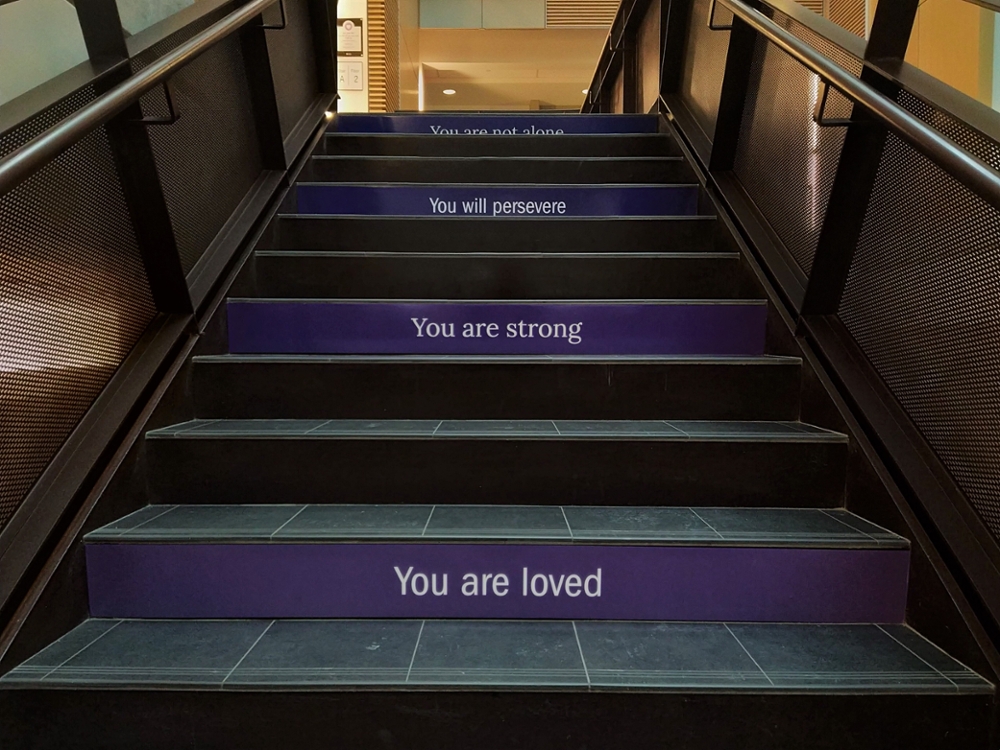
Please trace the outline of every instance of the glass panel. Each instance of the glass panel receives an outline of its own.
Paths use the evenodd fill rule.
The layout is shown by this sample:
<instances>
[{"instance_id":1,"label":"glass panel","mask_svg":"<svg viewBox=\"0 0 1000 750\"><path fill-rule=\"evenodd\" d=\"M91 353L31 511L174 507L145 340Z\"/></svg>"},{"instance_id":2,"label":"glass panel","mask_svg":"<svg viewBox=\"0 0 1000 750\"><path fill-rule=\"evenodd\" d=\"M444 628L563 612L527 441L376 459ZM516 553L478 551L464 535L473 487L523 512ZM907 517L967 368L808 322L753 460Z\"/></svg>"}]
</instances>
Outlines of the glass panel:
<instances>
[{"instance_id":1,"label":"glass panel","mask_svg":"<svg viewBox=\"0 0 1000 750\"><path fill-rule=\"evenodd\" d=\"M545 28L545 0L483 0L482 8L483 28L509 29L518 28Z\"/></svg>"},{"instance_id":2,"label":"glass panel","mask_svg":"<svg viewBox=\"0 0 1000 750\"><path fill-rule=\"evenodd\" d=\"M0 7L0 106L85 61L88 57L75 8L65 0L20 0Z\"/></svg>"},{"instance_id":3,"label":"glass panel","mask_svg":"<svg viewBox=\"0 0 1000 750\"><path fill-rule=\"evenodd\" d=\"M796 0L800 5L813 12L826 18L862 38L866 38L870 28L871 13L875 5L875 0Z\"/></svg>"},{"instance_id":4,"label":"glass panel","mask_svg":"<svg viewBox=\"0 0 1000 750\"><path fill-rule=\"evenodd\" d=\"M994 81L1000 84L1000 73L995 73L996 59L995 48L1000 52L1000 39L995 40L998 34L996 13L964 0L926 0L919 6L906 57L906 61L954 88L997 110L1000 105L1000 95L994 93Z\"/></svg>"},{"instance_id":5,"label":"glass panel","mask_svg":"<svg viewBox=\"0 0 1000 750\"><path fill-rule=\"evenodd\" d=\"M482 28L482 0L420 0L420 28Z\"/></svg>"},{"instance_id":6,"label":"glass panel","mask_svg":"<svg viewBox=\"0 0 1000 750\"><path fill-rule=\"evenodd\" d=\"M129 34L135 34L195 4L196 0L116 0L123 28Z\"/></svg>"}]
</instances>

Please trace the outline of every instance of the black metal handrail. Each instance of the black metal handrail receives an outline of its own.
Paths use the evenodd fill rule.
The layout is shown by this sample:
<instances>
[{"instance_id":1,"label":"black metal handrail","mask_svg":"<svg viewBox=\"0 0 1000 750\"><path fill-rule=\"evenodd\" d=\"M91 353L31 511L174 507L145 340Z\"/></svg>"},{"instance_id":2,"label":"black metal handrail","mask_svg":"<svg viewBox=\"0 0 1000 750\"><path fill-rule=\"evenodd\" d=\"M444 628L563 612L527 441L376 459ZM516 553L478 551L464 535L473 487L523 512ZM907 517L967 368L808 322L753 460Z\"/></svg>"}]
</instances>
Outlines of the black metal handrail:
<instances>
[{"instance_id":1,"label":"black metal handrail","mask_svg":"<svg viewBox=\"0 0 1000 750\"><path fill-rule=\"evenodd\" d=\"M0 162L0 196L8 193L92 131L110 120L207 50L249 22L279 0L252 0L125 81L118 85L12 153Z\"/></svg>"},{"instance_id":2,"label":"black metal handrail","mask_svg":"<svg viewBox=\"0 0 1000 750\"><path fill-rule=\"evenodd\" d=\"M863 81L740 0L718 0L744 22L851 100L862 105L891 130L899 135L917 150L1000 211L1000 174L987 164L942 135Z\"/></svg>"}]
</instances>

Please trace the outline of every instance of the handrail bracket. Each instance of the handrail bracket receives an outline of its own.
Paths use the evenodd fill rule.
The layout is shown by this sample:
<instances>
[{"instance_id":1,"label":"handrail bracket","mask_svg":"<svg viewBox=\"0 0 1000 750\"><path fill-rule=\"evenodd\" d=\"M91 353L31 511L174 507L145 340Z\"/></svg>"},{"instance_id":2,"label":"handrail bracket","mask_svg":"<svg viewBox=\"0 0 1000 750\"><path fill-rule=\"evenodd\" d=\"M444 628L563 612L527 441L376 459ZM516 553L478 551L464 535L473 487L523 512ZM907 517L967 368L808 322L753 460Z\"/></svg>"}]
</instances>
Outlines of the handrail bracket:
<instances>
[{"instance_id":1,"label":"handrail bracket","mask_svg":"<svg viewBox=\"0 0 1000 750\"><path fill-rule=\"evenodd\" d=\"M163 91L167 106L168 114L164 117L145 117L134 121L138 124L150 126L166 126L174 124L180 119L180 115L175 106L168 80L164 80L162 84Z\"/></svg>"}]
</instances>

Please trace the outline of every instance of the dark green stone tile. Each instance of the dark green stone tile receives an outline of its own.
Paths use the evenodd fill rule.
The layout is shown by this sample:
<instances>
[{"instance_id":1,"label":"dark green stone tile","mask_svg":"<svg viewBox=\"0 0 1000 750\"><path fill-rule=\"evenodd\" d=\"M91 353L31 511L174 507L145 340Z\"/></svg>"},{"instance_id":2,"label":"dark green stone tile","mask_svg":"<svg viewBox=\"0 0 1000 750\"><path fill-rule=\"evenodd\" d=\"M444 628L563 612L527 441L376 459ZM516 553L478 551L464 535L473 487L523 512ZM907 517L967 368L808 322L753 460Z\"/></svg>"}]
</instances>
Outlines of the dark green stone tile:
<instances>
[{"instance_id":1,"label":"dark green stone tile","mask_svg":"<svg viewBox=\"0 0 1000 750\"><path fill-rule=\"evenodd\" d=\"M768 440L785 441L821 441L846 442L846 437L841 434L815 428L805 430L800 427L800 423L756 421L701 421L669 420L669 424L686 434L690 438L700 440L747 440L764 441Z\"/></svg>"},{"instance_id":2,"label":"dark green stone tile","mask_svg":"<svg viewBox=\"0 0 1000 750\"><path fill-rule=\"evenodd\" d=\"M172 505L149 505L110 524L104 526L86 535L85 539L90 541L102 538L117 538L126 531L133 529L159 517L177 507Z\"/></svg>"},{"instance_id":3,"label":"dark green stone tile","mask_svg":"<svg viewBox=\"0 0 1000 750\"><path fill-rule=\"evenodd\" d=\"M88 685L147 685L154 684L220 686L229 674L269 625L269 621L230 620L226 621L173 621L132 620L123 622L53 672L45 680L45 684Z\"/></svg>"},{"instance_id":4,"label":"dark green stone tile","mask_svg":"<svg viewBox=\"0 0 1000 750\"><path fill-rule=\"evenodd\" d=\"M877 541L882 541L891 544L906 540L896 534L846 510L840 509L827 509L823 511L843 523L869 536Z\"/></svg>"},{"instance_id":5,"label":"dark green stone tile","mask_svg":"<svg viewBox=\"0 0 1000 750\"><path fill-rule=\"evenodd\" d=\"M695 623L595 622L578 622L577 627L580 642L591 684L595 687L719 688L767 688L771 684L724 625Z\"/></svg>"},{"instance_id":6,"label":"dark green stone tile","mask_svg":"<svg viewBox=\"0 0 1000 750\"><path fill-rule=\"evenodd\" d=\"M328 420L251 419L250 419L248 420L220 420L204 424L183 432L183 437L276 437L290 436L295 437L302 436L325 424Z\"/></svg>"},{"instance_id":7,"label":"dark green stone tile","mask_svg":"<svg viewBox=\"0 0 1000 750\"><path fill-rule=\"evenodd\" d=\"M125 532L119 539L134 541L168 539L181 541L192 540L254 540L267 539L303 509L303 505L192 505L177 507L135 529Z\"/></svg>"},{"instance_id":8,"label":"dark green stone tile","mask_svg":"<svg viewBox=\"0 0 1000 750\"><path fill-rule=\"evenodd\" d=\"M565 506L564 510L574 538L578 540L624 539L651 540L718 540L720 536L714 532L688 508L674 507L603 507Z\"/></svg>"},{"instance_id":9,"label":"dark green stone tile","mask_svg":"<svg viewBox=\"0 0 1000 750\"><path fill-rule=\"evenodd\" d=\"M817 509L721 508L693 508L694 512L727 541L738 543L781 544L801 543L812 545L863 547L869 548L885 546L867 535L843 523L835 517ZM905 546L905 542L897 537L900 546Z\"/></svg>"},{"instance_id":10,"label":"dark green stone tile","mask_svg":"<svg viewBox=\"0 0 1000 750\"><path fill-rule=\"evenodd\" d=\"M198 428L203 428L223 420L212 420L196 419L180 423L166 426L147 432L147 437L172 437L189 431Z\"/></svg>"},{"instance_id":11,"label":"dark green stone tile","mask_svg":"<svg viewBox=\"0 0 1000 750\"><path fill-rule=\"evenodd\" d=\"M993 692L993 685L976 673L950 656L938 647L906 625L879 625L881 629L930 666L956 685L961 692Z\"/></svg>"},{"instance_id":12,"label":"dark green stone tile","mask_svg":"<svg viewBox=\"0 0 1000 750\"><path fill-rule=\"evenodd\" d=\"M420 536L430 516L432 505L309 505L274 535L274 539L291 539L314 538L319 539L352 537L361 538L404 537Z\"/></svg>"},{"instance_id":13,"label":"dark green stone tile","mask_svg":"<svg viewBox=\"0 0 1000 750\"><path fill-rule=\"evenodd\" d=\"M104 636L121 622L119 620L99 619L89 619L84 622L28 660L0 678L3 683L37 682Z\"/></svg>"},{"instance_id":14,"label":"dark green stone tile","mask_svg":"<svg viewBox=\"0 0 1000 750\"><path fill-rule=\"evenodd\" d=\"M954 685L874 625L732 625L731 630L777 688L804 690L834 690L838 689L910 692L914 691L955 692Z\"/></svg>"},{"instance_id":15,"label":"dark green stone tile","mask_svg":"<svg viewBox=\"0 0 1000 750\"><path fill-rule=\"evenodd\" d=\"M442 422L435 437L457 437L514 438L523 437L527 438L550 437L557 437L558 433L553 423L546 420L451 420Z\"/></svg>"},{"instance_id":16,"label":"dark green stone tile","mask_svg":"<svg viewBox=\"0 0 1000 750\"><path fill-rule=\"evenodd\" d=\"M466 505L437 505L427 526L426 537L511 538L553 538L570 539L570 533L561 509L556 506L488 506Z\"/></svg>"},{"instance_id":17,"label":"dark green stone tile","mask_svg":"<svg viewBox=\"0 0 1000 750\"><path fill-rule=\"evenodd\" d=\"M367 684L405 684L422 622L402 620L328 621L276 621L226 681L226 687L271 686L305 686Z\"/></svg>"},{"instance_id":18,"label":"dark green stone tile","mask_svg":"<svg viewBox=\"0 0 1000 750\"><path fill-rule=\"evenodd\" d=\"M332 420L313 432L314 435L345 437L370 438L397 437L429 437L434 434L440 424L440 420Z\"/></svg>"},{"instance_id":19,"label":"dark green stone tile","mask_svg":"<svg viewBox=\"0 0 1000 750\"><path fill-rule=\"evenodd\" d=\"M486 688L496 686L587 686L587 679L571 622L491 621L428 621L424 628L410 672L409 684L452 684Z\"/></svg>"},{"instance_id":20,"label":"dark green stone tile","mask_svg":"<svg viewBox=\"0 0 1000 750\"><path fill-rule=\"evenodd\" d=\"M662 421L652 421L609 420L605 421L556 421L555 426L561 436L566 437L595 437L617 439L641 439L664 438L683 439L684 435L681 431Z\"/></svg>"}]
</instances>

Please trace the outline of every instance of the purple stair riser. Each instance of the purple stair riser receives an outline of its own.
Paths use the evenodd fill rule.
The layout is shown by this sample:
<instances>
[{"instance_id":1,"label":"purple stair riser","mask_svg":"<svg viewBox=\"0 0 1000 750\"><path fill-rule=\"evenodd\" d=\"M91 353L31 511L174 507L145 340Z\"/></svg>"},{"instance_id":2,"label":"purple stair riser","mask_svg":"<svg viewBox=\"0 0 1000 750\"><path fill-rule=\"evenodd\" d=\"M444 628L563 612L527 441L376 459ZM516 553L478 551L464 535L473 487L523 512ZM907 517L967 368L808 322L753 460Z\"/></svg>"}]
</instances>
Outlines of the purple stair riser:
<instances>
[{"instance_id":1,"label":"purple stair riser","mask_svg":"<svg viewBox=\"0 0 1000 750\"><path fill-rule=\"evenodd\" d=\"M565 544L336 543L124 544L89 544L87 558L91 613L95 617L152 618L431 618L636 619L692 621L851 622L899 623L904 620L909 560L908 550L880 550L641 546ZM485 573L487 594L463 594L463 577L471 573L481 588ZM528 596L524 596L524 568L528 568ZM447 595L434 595L442 590L447 574ZM402 593L401 573L406 579L407 594Z\"/></svg>"},{"instance_id":2,"label":"purple stair riser","mask_svg":"<svg viewBox=\"0 0 1000 750\"><path fill-rule=\"evenodd\" d=\"M697 215L699 187L692 185L644 186L519 186L359 185L317 184L300 183L296 187L296 212L305 215L487 218L552 219L571 217L656 217Z\"/></svg>"},{"instance_id":3,"label":"purple stair riser","mask_svg":"<svg viewBox=\"0 0 1000 750\"><path fill-rule=\"evenodd\" d=\"M393 115L353 114L338 117L331 128L331 132L350 133L386 133L439 135L445 137L451 135L515 135L524 137L595 134L645 134L658 132L657 118L644 115L595 116L577 115L415 115L409 116Z\"/></svg>"},{"instance_id":4,"label":"purple stair riser","mask_svg":"<svg viewBox=\"0 0 1000 750\"><path fill-rule=\"evenodd\" d=\"M447 303L284 301L230 300L227 304L230 352L237 353L367 354L521 354L634 355L762 355L767 312L766 305L723 304Z\"/></svg>"}]
</instances>

